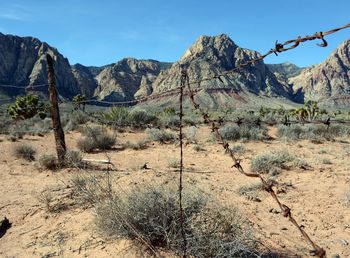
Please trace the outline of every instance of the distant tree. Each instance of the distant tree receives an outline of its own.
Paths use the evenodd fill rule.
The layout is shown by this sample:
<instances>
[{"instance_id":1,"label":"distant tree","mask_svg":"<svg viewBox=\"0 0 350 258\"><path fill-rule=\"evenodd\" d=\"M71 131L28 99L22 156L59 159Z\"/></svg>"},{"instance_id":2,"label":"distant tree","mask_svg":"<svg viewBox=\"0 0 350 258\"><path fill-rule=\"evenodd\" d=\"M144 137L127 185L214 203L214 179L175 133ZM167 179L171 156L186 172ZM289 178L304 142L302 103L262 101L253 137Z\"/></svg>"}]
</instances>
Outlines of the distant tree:
<instances>
[{"instance_id":1,"label":"distant tree","mask_svg":"<svg viewBox=\"0 0 350 258\"><path fill-rule=\"evenodd\" d=\"M84 112L85 108L86 102L85 102L87 98L85 97L87 96L83 95L77 94L79 95L75 95L72 100L74 107L75 110L82 109Z\"/></svg>"},{"instance_id":2,"label":"distant tree","mask_svg":"<svg viewBox=\"0 0 350 258\"><path fill-rule=\"evenodd\" d=\"M319 113L319 109L317 101L308 100L304 105L307 112L308 116L310 120L314 120L317 116Z\"/></svg>"},{"instance_id":3,"label":"distant tree","mask_svg":"<svg viewBox=\"0 0 350 258\"><path fill-rule=\"evenodd\" d=\"M264 117L268 115L271 111L269 108L262 106L261 106L259 110L259 113L261 117Z\"/></svg>"},{"instance_id":4,"label":"distant tree","mask_svg":"<svg viewBox=\"0 0 350 258\"><path fill-rule=\"evenodd\" d=\"M7 110L8 115L14 119L21 120L23 120L31 118L37 115L42 119L44 119L48 110L48 106L44 103L39 101L39 97L33 94L29 94L21 97L17 97L14 105L9 106Z\"/></svg>"}]
</instances>

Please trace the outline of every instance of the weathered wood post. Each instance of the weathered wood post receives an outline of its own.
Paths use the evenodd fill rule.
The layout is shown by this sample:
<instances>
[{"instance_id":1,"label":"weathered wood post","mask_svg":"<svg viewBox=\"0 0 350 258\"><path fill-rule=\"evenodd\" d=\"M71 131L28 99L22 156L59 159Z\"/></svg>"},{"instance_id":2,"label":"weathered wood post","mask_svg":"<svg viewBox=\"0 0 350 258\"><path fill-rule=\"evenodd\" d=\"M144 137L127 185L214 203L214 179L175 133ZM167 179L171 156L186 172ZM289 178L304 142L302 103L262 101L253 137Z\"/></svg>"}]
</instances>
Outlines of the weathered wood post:
<instances>
[{"instance_id":1,"label":"weathered wood post","mask_svg":"<svg viewBox=\"0 0 350 258\"><path fill-rule=\"evenodd\" d=\"M49 97L51 104L51 114L53 125L54 134L58 159L59 164L61 165L64 163L66 151L66 147L64 133L61 124L58 103L58 96L55 83L55 77L54 72L53 61L52 57L48 54L46 54L47 67L48 77L48 82L49 86L48 89L49 93Z\"/></svg>"}]
</instances>

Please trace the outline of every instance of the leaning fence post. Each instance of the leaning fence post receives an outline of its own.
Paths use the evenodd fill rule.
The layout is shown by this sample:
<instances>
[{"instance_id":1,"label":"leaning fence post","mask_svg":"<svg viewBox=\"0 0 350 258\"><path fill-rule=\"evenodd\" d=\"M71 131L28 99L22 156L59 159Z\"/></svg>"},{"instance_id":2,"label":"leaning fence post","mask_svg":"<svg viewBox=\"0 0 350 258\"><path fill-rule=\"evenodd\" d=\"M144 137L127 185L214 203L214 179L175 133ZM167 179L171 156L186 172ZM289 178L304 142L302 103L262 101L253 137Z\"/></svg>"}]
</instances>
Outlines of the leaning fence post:
<instances>
[{"instance_id":1,"label":"leaning fence post","mask_svg":"<svg viewBox=\"0 0 350 258\"><path fill-rule=\"evenodd\" d=\"M59 165L62 165L65 159L66 149L65 139L64 134L61 123L60 118L58 103L58 96L55 83L55 77L54 72L53 61L52 57L48 54L46 54L47 67L48 77L48 82L49 86L48 89L49 93L49 97L51 104L51 115L53 126L55 140L56 144L56 148L58 159Z\"/></svg>"}]
</instances>

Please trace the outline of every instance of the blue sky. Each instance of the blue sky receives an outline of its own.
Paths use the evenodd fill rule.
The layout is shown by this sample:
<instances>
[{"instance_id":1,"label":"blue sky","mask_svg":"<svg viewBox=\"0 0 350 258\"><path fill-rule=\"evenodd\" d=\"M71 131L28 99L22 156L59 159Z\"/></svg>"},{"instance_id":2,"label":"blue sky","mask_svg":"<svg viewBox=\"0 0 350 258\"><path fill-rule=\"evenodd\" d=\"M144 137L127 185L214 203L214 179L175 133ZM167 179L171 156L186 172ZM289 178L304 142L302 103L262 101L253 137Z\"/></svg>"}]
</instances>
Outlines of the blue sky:
<instances>
[{"instance_id":1,"label":"blue sky","mask_svg":"<svg viewBox=\"0 0 350 258\"><path fill-rule=\"evenodd\" d=\"M189 0L130 0L126 1L116 0L62 0L58 1L38 0L0 0L0 32L22 36L33 36L55 47L74 64L78 62L87 65L101 65L113 63L125 57L131 57L164 61L176 61L181 57L187 48L193 44L200 35L217 35L223 33L228 34L238 46L256 50L263 53L273 47L275 40L283 41L344 25L350 22L350 0L335 1L323 0L316 1L306 0L283 1L253 0L236 1L222 0L203 0L199 1ZM350 38L350 28L327 37L329 45L326 49L315 46L315 42L307 43L289 52L267 58L265 63L279 63L287 61L303 66L320 63L343 41Z\"/></svg>"}]
</instances>

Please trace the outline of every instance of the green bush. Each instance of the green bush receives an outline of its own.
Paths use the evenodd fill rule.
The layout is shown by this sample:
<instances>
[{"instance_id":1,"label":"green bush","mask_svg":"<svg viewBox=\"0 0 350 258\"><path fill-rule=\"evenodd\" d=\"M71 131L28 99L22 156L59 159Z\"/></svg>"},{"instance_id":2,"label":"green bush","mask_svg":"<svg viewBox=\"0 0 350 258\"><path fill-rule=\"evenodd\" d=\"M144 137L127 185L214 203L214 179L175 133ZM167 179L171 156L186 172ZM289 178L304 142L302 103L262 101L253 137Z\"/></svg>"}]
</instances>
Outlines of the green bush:
<instances>
[{"instance_id":1,"label":"green bush","mask_svg":"<svg viewBox=\"0 0 350 258\"><path fill-rule=\"evenodd\" d=\"M276 168L279 169L283 168L285 166L286 162L290 162L294 160L295 158L294 156L289 153L290 152L283 150L279 150L281 151L274 151L261 154L254 157L251 162L251 169L253 172L264 173L274 173L276 172Z\"/></svg>"},{"instance_id":2,"label":"green bush","mask_svg":"<svg viewBox=\"0 0 350 258\"><path fill-rule=\"evenodd\" d=\"M198 132L198 128L194 126L189 127L186 131L185 134L186 139L193 143L196 143L198 139L197 136Z\"/></svg>"},{"instance_id":3,"label":"green bush","mask_svg":"<svg viewBox=\"0 0 350 258\"><path fill-rule=\"evenodd\" d=\"M42 102L39 101L39 97L36 95L32 94L28 94L28 95L20 97L16 97L16 101L14 105L10 105L7 110L8 115L14 119L17 119L22 120L31 118L37 115L41 118L43 119L46 117L46 113L48 109L47 105L46 105Z\"/></svg>"},{"instance_id":4,"label":"green bush","mask_svg":"<svg viewBox=\"0 0 350 258\"><path fill-rule=\"evenodd\" d=\"M17 158L21 158L26 160L31 161L35 160L35 157L34 157L36 153L35 149L31 146L26 144L22 144L15 147L14 151Z\"/></svg>"},{"instance_id":5,"label":"green bush","mask_svg":"<svg viewBox=\"0 0 350 258\"><path fill-rule=\"evenodd\" d=\"M129 110L128 108L120 107L113 107L109 109L107 113L103 113L102 118L109 121L113 124L117 126L124 126L128 124L129 122Z\"/></svg>"},{"instance_id":6,"label":"green bush","mask_svg":"<svg viewBox=\"0 0 350 258\"><path fill-rule=\"evenodd\" d=\"M180 221L178 199L178 189L174 187L166 187L158 185L151 185L133 189L131 192L124 196L99 203L96 207L97 225L102 232L110 236L127 238L137 241L142 244L146 243L154 248L165 248L172 251L178 255L182 255L182 240L180 226ZM198 189L192 188L191 192L183 192L184 229L188 243L187 246L189 257L243 257L255 254L256 250L254 245L253 238L248 225L237 211L220 205L213 205L209 204L209 199Z\"/></svg>"},{"instance_id":7,"label":"green bush","mask_svg":"<svg viewBox=\"0 0 350 258\"><path fill-rule=\"evenodd\" d=\"M260 127L262 128L252 126L244 125L239 126L237 125L228 124L223 127L219 129L219 132L225 140L230 140L234 141L242 139L243 140L265 140L269 139L269 137L267 133L267 129L264 127Z\"/></svg>"},{"instance_id":8,"label":"green bush","mask_svg":"<svg viewBox=\"0 0 350 258\"><path fill-rule=\"evenodd\" d=\"M170 132L163 130L152 128L148 128L147 127L146 132L148 135L149 140L153 141L157 141L161 143L168 143L173 142L177 139L176 135Z\"/></svg>"},{"instance_id":9,"label":"green bush","mask_svg":"<svg viewBox=\"0 0 350 258\"><path fill-rule=\"evenodd\" d=\"M84 152L90 152L96 149L102 150L106 150L111 148L116 142L116 137L108 133L105 128L99 127L87 127L83 130L82 134L83 132L84 137L78 139L77 144L79 149Z\"/></svg>"},{"instance_id":10,"label":"green bush","mask_svg":"<svg viewBox=\"0 0 350 258\"><path fill-rule=\"evenodd\" d=\"M129 117L128 120L131 125L136 128L144 128L148 125L152 125L154 126L158 124L158 118L145 110L139 109L134 109L129 113Z\"/></svg>"},{"instance_id":11,"label":"green bush","mask_svg":"<svg viewBox=\"0 0 350 258\"><path fill-rule=\"evenodd\" d=\"M46 169L53 170L57 168L58 166L58 162L56 156L49 154L43 154L39 159L39 163L41 167Z\"/></svg>"},{"instance_id":12,"label":"green bush","mask_svg":"<svg viewBox=\"0 0 350 258\"><path fill-rule=\"evenodd\" d=\"M85 165L84 164L82 160L82 156L81 152L77 151L67 150L65 157L65 165L70 167L81 168Z\"/></svg>"},{"instance_id":13,"label":"green bush","mask_svg":"<svg viewBox=\"0 0 350 258\"><path fill-rule=\"evenodd\" d=\"M340 125L330 125L329 127L325 125L315 125L309 124L304 126L296 125L286 126L282 125L278 127L278 133L277 131L279 137L283 137L294 140L299 139L317 139L330 140L334 139L338 137L350 137L350 126L344 125L338 124Z\"/></svg>"},{"instance_id":14,"label":"green bush","mask_svg":"<svg viewBox=\"0 0 350 258\"><path fill-rule=\"evenodd\" d=\"M142 150L147 148L148 146L148 140L139 140L141 141L133 142L127 141L124 145L123 143L124 148L129 148L135 150Z\"/></svg>"}]
</instances>

